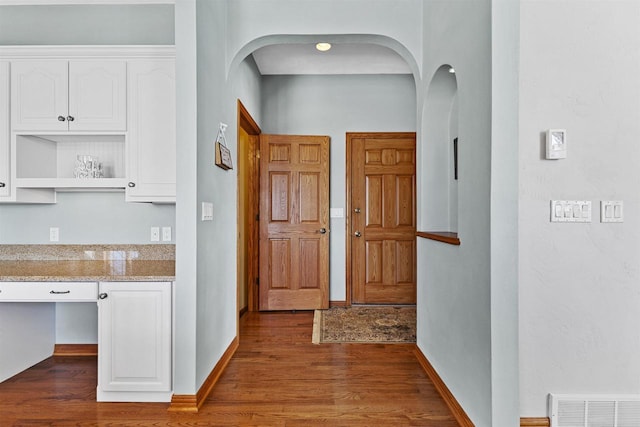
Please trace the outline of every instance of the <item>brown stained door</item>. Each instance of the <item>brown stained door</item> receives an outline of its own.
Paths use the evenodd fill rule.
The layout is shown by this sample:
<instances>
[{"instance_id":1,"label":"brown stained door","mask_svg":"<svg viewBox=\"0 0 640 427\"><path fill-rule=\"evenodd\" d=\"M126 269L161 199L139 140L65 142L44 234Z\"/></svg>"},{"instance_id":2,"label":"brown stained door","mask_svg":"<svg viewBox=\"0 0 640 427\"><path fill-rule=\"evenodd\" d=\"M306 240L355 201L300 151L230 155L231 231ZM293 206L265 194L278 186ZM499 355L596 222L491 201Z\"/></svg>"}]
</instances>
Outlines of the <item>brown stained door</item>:
<instances>
[{"instance_id":1,"label":"brown stained door","mask_svg":"<svg viewBox=\"0 0 640 427\"><path fill-rule=\"evenodd\" d=\"M350 222L352 304L416 304L416 247L415 133L397 133L361 134L349 133L347 138L351 162L351 181Z\"/></svg>"},{"instance_id":2,"label":"brown stained door","mask_svg":"<svg viewBox=\"0 0 640 427\"><path fill-rule=\"evenodd\" d=\"M260 297L260 310L301 310L329 308L329 136L261 135L260 139L260 275L259 279Z\"/></svg>"}]
</instances>

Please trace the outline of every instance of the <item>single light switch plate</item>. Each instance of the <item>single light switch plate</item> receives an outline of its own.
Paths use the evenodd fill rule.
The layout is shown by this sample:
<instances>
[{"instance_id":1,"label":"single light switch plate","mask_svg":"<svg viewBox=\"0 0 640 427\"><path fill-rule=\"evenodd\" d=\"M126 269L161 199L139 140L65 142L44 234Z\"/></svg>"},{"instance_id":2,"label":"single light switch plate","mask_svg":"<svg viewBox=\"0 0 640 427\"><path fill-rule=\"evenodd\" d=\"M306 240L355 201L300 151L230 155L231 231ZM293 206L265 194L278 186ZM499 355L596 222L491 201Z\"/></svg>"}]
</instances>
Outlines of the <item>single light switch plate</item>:
<instances>
[{"instance_id":1,"label":"single light switch plate","mask_svg":"<svg viewBox=\"0 0 640 427\"><path fill-rule=\"evenodd\" d=\"M171 227L162 227L162 241L171 241L172 239L172 232Z\"/></svg>"},{"instance_id":2,"label":"single light switch plate","mask_svg":"<svg viewBox=\"0 0 640 427\"><path fill-rule=\"evenodd\" d=\"M343 208L330 208L330 217L333 218L344 218L344 212Z\"/></svg>"},{"instance_id":3,"label":"single light switch plate","mask_svg":"<svg viewBox=\"0 0 640 427\"><path fill-rule=\"evenodd\" d=\"M151 227L150 236L150 240L153 242L158 242L160 239L160 231L159 227Z\"/></svg>"},{"instance_id":4,"label":"single light switch plate","mask_svg":"<svg viewBox=\"0 0 640 427\"><path fill-rule=\"evenodd\" d=\"M591 201L577 200L551 200L551 207L550 218L551 222L591 222L591 216L592 206Z\"/></svg>"},{"instance_id":5,"label":"single light switch plate","mask_svg":"<svg viewBox=\"0 0 640 427\"><path fill-rule=\"evenodd\" d=\"M202 215L202 221L212 221L213 219L213 203L207 202L202 202L202 209L201 207Z\"/></svg>"},{"instance_id":6,"label":"single light switch plate","mask_svg":"<svg viewBox=\"0 0 640 427\"><path fill-rule=\"evenodd\" d=\"M566 130L562 129L548 129L546 136L546 159L563 159L567 157L567 141Z\"/></svg>"},{"instance_id":7,"label":"single light switch plate","mask_svg":"<svg viewBox=\"0 0 640 427\"><path fill-rule=\"evenodd\" d=\"M57 227L50 227L50 234L49 238L50 242L58 242L59 240L59 228Z\"/></svg>"},{"instance_id":8,"label":"single light switch plate","mask_svg":"<svg viewBox=\"0 0 640 427\"><path fill-rule=\"evenodd\" d=\"M624 221L623 201L601 201L601 222L604 223L612 223L610 222L620 223Z\"/></svg>"}]
</instances>

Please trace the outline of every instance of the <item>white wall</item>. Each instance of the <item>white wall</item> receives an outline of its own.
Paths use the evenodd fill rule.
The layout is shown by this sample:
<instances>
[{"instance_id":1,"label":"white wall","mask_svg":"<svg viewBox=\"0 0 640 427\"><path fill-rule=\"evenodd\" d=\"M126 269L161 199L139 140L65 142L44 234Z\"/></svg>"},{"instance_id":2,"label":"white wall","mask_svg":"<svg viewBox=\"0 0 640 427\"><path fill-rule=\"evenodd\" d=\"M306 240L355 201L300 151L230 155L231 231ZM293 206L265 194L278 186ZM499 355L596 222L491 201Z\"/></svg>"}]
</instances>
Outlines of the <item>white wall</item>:
<instances>
[{"instance_id":1,"label":"white wall","mask_svg":"<svg viewBox=\"0 0 640 427\"><path fill-rule=\"evenodd\" d=\"M331 137L330 150L330 208L346 208L345 184L346 174L346 155L345 132L385 132L416 131L416 103L415 82L411 75L331 75L316 76L264 76L262 89L263 133L286 134L327 135ZM330 218L330 301L346 301L345 281L345 249L346 241L345 218Z\"/></svg>"},{"instance_id":2,"label":"white wall","mask_svg":"<svg viewBox=\"0 0 640 427\"><path fill-rule=\"evenodd\" d=\"M546 398L548 393L640 393L640 290L640 215L639 169L640 141L640 34L638 30L640 3L636 1L524 1L521 6L520 122L520 310L521 388L521 415L526 416L543 416L547 414ZM550 223L550 203L552 199L591 200L593 205L592 222L587 224ZM543 160L543 132L550 128L565 128L568 134L568 159L555 161ZM599 204L600 200L624 200L624 224L599 223Z\"/></svg>"}]
</instances>

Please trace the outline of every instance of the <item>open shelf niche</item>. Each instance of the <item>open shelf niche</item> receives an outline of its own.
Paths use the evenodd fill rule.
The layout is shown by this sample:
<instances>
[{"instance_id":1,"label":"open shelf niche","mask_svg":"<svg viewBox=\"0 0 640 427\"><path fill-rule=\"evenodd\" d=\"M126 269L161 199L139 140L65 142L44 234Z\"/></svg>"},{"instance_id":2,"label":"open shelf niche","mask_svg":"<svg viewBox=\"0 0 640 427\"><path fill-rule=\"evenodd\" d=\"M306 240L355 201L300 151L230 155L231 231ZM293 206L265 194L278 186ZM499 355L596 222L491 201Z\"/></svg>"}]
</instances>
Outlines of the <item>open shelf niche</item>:
<instances>
[{"instance_id":1,"label":"open shelf niche","mask_svg":"<svg viewBox=\"0 0 640 427\"><path fill-rule=\"evenodd\" d=\"M125 144L125 134L96 135L84 134L80 135L72 134L14 134L12 144L16 188L90 189L124 189L126 185ZM88 155L98 159L102 166L104 177L98 178L74 178L74 171L78 157Z\"/></svg>"}]
</instances>

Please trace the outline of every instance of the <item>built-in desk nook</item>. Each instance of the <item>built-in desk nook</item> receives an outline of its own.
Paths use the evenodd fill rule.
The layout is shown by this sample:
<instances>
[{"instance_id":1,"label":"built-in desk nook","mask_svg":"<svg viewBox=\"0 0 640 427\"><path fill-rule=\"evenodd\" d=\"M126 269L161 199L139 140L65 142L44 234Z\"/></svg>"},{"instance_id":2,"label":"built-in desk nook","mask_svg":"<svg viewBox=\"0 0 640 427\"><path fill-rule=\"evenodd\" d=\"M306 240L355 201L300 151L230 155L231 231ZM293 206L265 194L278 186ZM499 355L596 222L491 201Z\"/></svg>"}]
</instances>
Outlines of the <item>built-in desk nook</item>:
<instances>
[{"instance_id":1,"label":"built-in desk nook","mask_svg":"<svg viewBox=\"0 0 640 427\"><path fill-rule=\"evenodd\" d=\"M94 304L97 311L97 328L98 368L97 401L170 402L172 393L172 359L173 291L175 276L175 253L173 245L2 245L0 251L0 382L51 356L58 342L56 334L56 308L58 304ZM78 327L85 327L82 319L78 319Z\"/></svg>"}]
</instances>

